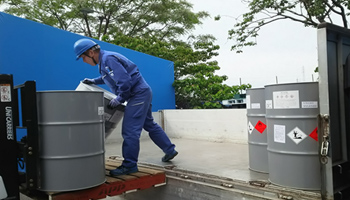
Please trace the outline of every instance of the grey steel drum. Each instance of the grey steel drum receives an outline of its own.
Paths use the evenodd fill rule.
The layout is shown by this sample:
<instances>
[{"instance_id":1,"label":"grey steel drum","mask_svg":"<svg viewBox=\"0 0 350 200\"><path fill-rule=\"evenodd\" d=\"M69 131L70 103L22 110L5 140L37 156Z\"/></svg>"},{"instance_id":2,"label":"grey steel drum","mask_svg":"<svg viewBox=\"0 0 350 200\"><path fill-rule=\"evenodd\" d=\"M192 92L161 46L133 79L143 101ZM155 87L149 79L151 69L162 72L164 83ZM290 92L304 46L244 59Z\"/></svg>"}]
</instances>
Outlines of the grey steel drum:
<instances>
[{"instance_id":1,"label":"grey steel drum","mask_svg":"<svg viewBox=\"0 0 350 200\"><path fill-rule=\"evenodd\" d=\"M104 111L103 96L103 92L89 91L47 91L43 92L37 92L38 119L39 129L39 141L40 179L41 181L39 189L43 191L53 192L78 190L93 187L104 183L105 179L105 169L104 128L104 122L103 115Z\"/></svg>"},{"instance_id":2,"label":"grey steel drum","mask_svg":"<svg viewBox=\"0 0 350 200\"><path fill-rule=\"evenodd\" d=\"M119 122L120 122L124 115L124 111L125 107L124 105L120 105L117 107L113 109L111 109L107 107L110 101L118 96L104 89L93 84L89 85L81 82L76 89L76 91L102 91L104 94L104 101L105 109L104 107L105 113L104 112L105 124L105 138L109 137L112 133L116 127Z\"/></svg>"},{"instance_id":3,"label":"grey steel drum","mask_svg":"<svg viewBox=\"0 0 350 200\"><path fill-rule=\"evenodd\" d=\"M265 93L264 88L254 88L252 89L247 89L246 95L247 105L248 134L249 158L249 169L257 172L268 173L268 164L267 141L267 134L265 114Z\"/></svg>"},{"instance_id":4,"label":"grey steel drum","mask_svg":"<svg viewBox=\"0 0 350 200\"><path fill-rule=\"evenodd\" d=\"M320 167L318 151L317 116L319 113L319 102L318 83L314 82L309 82L305 83L283 84L265 86L266 112L266 117L268 130L268 147L269 169L269 180L274 184L293 188L309 190L320 190L321 185L320 172Z\"/></svg>"}]
</instances>

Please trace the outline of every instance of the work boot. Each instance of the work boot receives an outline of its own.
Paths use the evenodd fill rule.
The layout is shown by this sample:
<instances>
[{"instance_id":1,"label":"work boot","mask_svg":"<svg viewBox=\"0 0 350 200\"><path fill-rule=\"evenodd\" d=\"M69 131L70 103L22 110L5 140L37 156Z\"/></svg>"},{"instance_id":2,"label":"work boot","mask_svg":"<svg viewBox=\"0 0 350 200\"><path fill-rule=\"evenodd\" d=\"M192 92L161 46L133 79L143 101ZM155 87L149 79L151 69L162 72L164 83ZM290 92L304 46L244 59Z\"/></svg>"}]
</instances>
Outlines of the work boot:
<instances>
[{"instance_id":1,"label":"work boot","mask_svg":"<svg viewBox=\"0 0 350 200\"><path fill-rule=\"evenodd\" d=\"M115 169L110 171L110 175L115 176L124 175L134 173L138 171L138 167L136 166L129 168L126 167L122 165L120 166Z\"/></svg>"},{"instance_id":2,"label":"work boot","mask_svg":"<svg viewBox=\"0 0 350 200\"><path fill-rule=\"evenodd\" d=\"M162 156L162 161L165 162L167 162L171 160L176 156L178 155L178 153L175 149L172 153L166 154L163 158Z\"/></svg>"}]
</instances>

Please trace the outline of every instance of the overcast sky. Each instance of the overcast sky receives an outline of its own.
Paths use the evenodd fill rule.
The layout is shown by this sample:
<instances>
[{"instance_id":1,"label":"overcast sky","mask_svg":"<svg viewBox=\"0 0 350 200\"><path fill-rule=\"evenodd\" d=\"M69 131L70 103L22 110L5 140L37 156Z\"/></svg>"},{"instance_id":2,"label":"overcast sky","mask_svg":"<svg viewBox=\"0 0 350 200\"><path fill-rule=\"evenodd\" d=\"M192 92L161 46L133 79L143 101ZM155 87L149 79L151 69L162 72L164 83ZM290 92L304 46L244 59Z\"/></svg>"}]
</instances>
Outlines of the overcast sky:
<instances>
[{"instance_id":1,"label":"overcast sky","mask_svg":"<svg viewBox=\"0 0 350 200\"><path fill-rule=\"evenodd\" d=\"M213 17L204 20L202 25L196 27L195 34L211 34L217 38L217 44L221 47L219 54L215 59L219 62L220 70L217 74L222 75L226 75L230 78L225 83L229 85L239 85L241 79L242 84L252 83L253 88L263 87L267 85L276 83L276 76L279 83L290 83L301 82L316 81L318 76L314 71L317 66L317 30L313 28L305 28L303 24L287 20L275 22L264 27L260 31L257 40L257 46L243 48L244 52L240 54L230 51L233 41L227 40L228 34L228 30L232 28L235 23L238 16L248 11L247 5L238 0L222 0L218 1L208 0L188 0L193 6L195 12L202 11L207 11ZM214 21L214 17L218 15L222 16L220 21Z\"/></svg>"}]
</instances>

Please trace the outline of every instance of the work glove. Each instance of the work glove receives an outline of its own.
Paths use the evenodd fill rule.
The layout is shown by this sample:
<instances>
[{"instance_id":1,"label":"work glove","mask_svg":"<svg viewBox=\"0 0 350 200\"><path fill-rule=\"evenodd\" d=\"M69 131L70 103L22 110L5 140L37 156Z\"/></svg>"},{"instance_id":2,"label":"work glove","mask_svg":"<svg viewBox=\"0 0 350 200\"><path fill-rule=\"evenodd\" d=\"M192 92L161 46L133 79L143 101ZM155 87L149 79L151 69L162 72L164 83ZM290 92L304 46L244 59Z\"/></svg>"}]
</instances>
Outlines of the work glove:
<instances>
[{"instance_id":1,"label":"work glove","mask_svg":"<svg viewBox=\"0 0 350 200\"><path fill-rule=\"evenodd\" d=\"M86 84L90 84L88 85L93 84L95 83L94 79L85 78L82 82L82 83Z\"/></svg>"},{"instance_id":2,"label":"work glove","mask_svg":"<svg viewBox=\"0 0 350 200\"><path fill-rule=\"evenodd\" d=\"M117 106L121 104L116 98L110 101L108 106L106 106L110 109L113 109L117 107Z\"/></svg>"}]
</instances>

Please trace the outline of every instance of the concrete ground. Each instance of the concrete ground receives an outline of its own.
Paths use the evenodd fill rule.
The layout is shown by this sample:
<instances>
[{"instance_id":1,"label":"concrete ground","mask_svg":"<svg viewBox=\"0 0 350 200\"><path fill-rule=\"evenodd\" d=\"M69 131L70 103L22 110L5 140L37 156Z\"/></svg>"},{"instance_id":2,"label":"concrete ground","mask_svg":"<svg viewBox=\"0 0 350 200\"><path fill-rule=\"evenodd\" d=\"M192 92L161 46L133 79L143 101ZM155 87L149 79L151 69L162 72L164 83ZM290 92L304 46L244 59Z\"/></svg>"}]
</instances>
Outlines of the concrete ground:
<instances>
[{"instance_id":1,"label":"concrete ground","mask_svg":"<svg viewBox=\"0 0 350 200\"><path fill-rule=\"evenodd\" d=\"M171 138L171 141L176 145L176 149L179 153L170 163L162 163L161 158L165 154L149 139L142 139L140 142L140 149L139 162L162 166L174 166L178 169L213 175L245 181L256 180L268 180L268 174L260 173L249 170L248 144L243 144L223 142L213 142L209 141ZM106 149L106 156L121 156L121 141L110 143L107 138L105 147Z\"/></svg>"}]
</instances>

